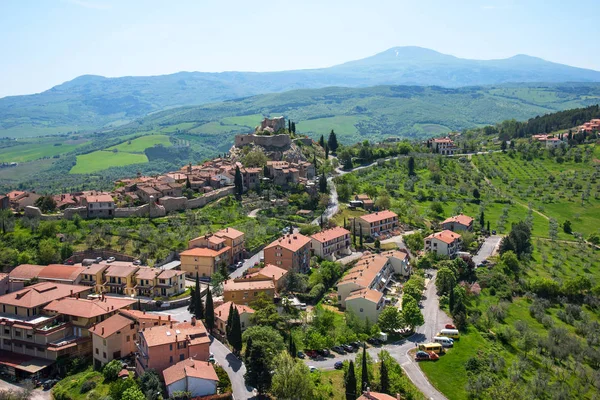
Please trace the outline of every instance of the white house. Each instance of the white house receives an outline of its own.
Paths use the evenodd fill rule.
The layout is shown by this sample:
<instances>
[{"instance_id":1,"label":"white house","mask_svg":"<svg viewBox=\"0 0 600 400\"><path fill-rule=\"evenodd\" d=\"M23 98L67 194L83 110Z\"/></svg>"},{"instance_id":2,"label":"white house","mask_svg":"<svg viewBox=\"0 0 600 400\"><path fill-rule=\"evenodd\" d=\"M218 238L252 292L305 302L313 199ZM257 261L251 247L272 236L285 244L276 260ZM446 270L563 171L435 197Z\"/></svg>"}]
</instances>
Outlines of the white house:
<instances>
[{"instance_id":1,"label":"white house","mask_svg":"<svg viewBox=\"0 0 600 400\"><path fill-rule=\"evenodd\" d=\"M339 257L351 254L350 245L350 231L347 230L341 227L335 227L333 228L324 230L311 236L311 247L315 256L332 260L339 256Z\"/></svg>"},{"instance_id":2,"label":"white house","mask_svg":"<svg viewBox=\"0 0 600 400\"><path fill-rule=\"evenodd\" d=\"M179 362L163 371L163 375L169 396L172 397L174 392L181 391L190 392L192 397L196 397L212 395L216 394L217 390L218 377L213 366L210 362L197 360L190 358Z\"/></svg>"},{"instance_id":3,"label":"white house","mask_svg":"<svg viewBox=\"0 0 600 400\"><path fill-rule=\"evenodd\" d=\"M460 249L461 241L461 235L458 234L449 230L443 230L443 231L429 235L424 240L425 244L424 251L431 251L435 252L439 255L449 256L452 259Z\"/></svg>"},{"instance_id":4,"label":"white house","mask_svg":"<svg viewBox=\"0 0 600 400\"><path fill-rule=\"evenodd\" d=\"M411 272L411 268L408 254L404 251L400 250L391 250L380 253L380 255L388 258L389 264L393 267L394 273L400 275L405 276L409 276Z\"/></svg>"},{"instance_id":5,"label":"white house","mask_svg":"<svg viewBox=\"0 0 600 400\"><path fill-rule=\"evenodd\" d=\"M453 231L473 231L473 218L463 214L460 214L455 216L448 218L441 223L443 229Z\"/></svg>"}]
</instances>

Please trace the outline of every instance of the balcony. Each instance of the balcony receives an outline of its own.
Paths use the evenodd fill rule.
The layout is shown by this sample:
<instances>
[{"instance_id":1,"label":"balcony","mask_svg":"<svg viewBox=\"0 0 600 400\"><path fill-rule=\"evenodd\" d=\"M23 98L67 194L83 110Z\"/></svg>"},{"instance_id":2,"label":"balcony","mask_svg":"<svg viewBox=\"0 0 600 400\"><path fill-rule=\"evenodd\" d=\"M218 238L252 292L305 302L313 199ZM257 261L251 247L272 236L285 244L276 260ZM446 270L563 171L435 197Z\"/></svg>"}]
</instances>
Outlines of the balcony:
<instances>
[{"instance_id":1,"label":"balcony","mask_svg":"<svg viewBox=\"0 0 600 400\"><path fill-rule=\"evenodd\" d=\"M138 353L138 357L148 360L149 358L149 357L144 351L142 347L139 342L135 342L136 348Z\"/></svg>"},{"instance_id":2,"label":"balcony","mask_svg":"<svg viewBox=\"0 0 600 400\"><path fill-rule=\"evenodd\" d=\"M63 350L69 348L76 347L81 344L92 341L92 337L80 337L71 335L62 339L52 342L48 343L47 347L49 351L58 351Z\"/></svg>"}]
</instances>

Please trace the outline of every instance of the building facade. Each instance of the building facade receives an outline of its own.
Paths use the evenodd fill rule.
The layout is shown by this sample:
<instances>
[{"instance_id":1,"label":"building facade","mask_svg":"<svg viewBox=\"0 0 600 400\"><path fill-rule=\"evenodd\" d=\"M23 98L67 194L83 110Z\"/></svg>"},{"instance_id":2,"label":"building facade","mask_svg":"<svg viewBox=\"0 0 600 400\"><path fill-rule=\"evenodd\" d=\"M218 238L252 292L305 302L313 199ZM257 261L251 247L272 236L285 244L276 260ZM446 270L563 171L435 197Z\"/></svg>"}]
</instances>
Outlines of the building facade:
<instances>
[{"instance_id":1,"label":"building facade","mask_svg":"<svg viewBox=\"0 0 600 400\"><path fill-rule=\"evenodd\" d=\"M311 247L313 254L319 257L332 260L351 254L350 245L350 231L347 230L341 227L334 227L315 234L311 236Z\"/></svg>"},{"instance_id":2,"label":"building facade","mask_svg":"<svg viewBox=\"0 0 600 400\"><path fill-rule=\"evenodd\" d=\"M362 227L362 232L363 236L377 236L388 233L398 227L398 214L387 210L364 215L355 219L358 226L356 227L357 231L356 234L359 235L359 226Z\"/></svg>"},{"instance_id":3,"label":"building facade","mask_svg":"<svg viewBox=\"0 0 600 400\"><path fill-rule=\"evenodd\" d=\"M435 252L439 255L446 256L454 258L461 247L461 236L458 234L449 230L443 230L443 231L432 234L428 236L424 239L424 250Z\"/></svg>"},{"instance_id":4,"label":"building facade","mask_svg":"<svg viewBox=\"0 0 600 400\"><path fill-rule=\"evenodd\" d=\"M311 239L298 233L292 233L276 240L264 248L264 258L265 264L272 264L280 268L288 270L293 270L304 273L308 271L310 266L310 257Z\"/></svg>"}]
</instances>

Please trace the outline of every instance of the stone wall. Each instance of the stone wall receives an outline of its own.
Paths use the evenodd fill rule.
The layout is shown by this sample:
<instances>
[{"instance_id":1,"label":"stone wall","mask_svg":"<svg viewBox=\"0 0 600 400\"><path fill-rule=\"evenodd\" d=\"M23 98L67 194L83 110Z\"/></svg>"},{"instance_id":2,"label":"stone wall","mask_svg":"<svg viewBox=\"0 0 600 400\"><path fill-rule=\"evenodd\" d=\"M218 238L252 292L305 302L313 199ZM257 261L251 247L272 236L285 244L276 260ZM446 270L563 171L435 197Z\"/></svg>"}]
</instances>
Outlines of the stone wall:
<instances>
[{"instance_id":1,"label":"stone wall","mask_svg":"<svg viewBox=\"0 0 600 400\"><path fill-rule=\"evenodd\" d=\"M120 208L116 208L114 212L115 218L124 218L134 216L148 216L152 218L155 217L162 217L166 215L166 210L162 205L158 205L154 203L149 203L138 207Z\"/></svg>"},{"instance_id":2,"label":"stone wall","mask_svg":"<svg viewBox=\"0 0 600 400\"><path fill-rule=\"evenodd\" d=\"M78 215L82 218L87 218L87 208L85 207L73 207L71 208L66 208L63 213L64 217L65 218L70 220L71 219L76 215Z\"/></svg>"},{"instance_id":3,"label":"stone wall","mask_svg":"<svg viewBox=\"0 0 600 400\"><path fill-rule=\"evenodd\" d=\"M252 134L248 135L236 135L235 140L235 146L239 148L253 144L263 147L267 149L272 148L286 148L290 146L292 142L290 136L286 134L274 135L259 135Z\"/></svg>"},{"instance_id":4,"label":"stone wall","mask_svg":"<svg viewBox=\"0 0 600 400\"><path fill-rule=\"evenodd\" d=\"M170 197L161 197L158 201L165 209L166 213L173 211L181 211L187 209L188 199L185 197Z\"/></svg>"},{"instance_id":5,"label":"stone wall","mask_svg":"<svg viewBox=\"0 0 600 400\"><path fill-rule=\"evenodd\" d=\"M24 209L24 216L30 218L38 218L41 220L58 220L62 218L64 216L61 214L54 214L50 215L44 214L41 211L38 207L30 206L26 206Z\"/></svg>"},{"instance_id":6,"label":"stone wall","mask_svg":"<svg viewBox=\"0 0 600 400\"><path fill-rule=\"evenodd\" d=\"M296 142L300 142L305 145L308 146L312 146L313 144L313 139L309 138L298 138L293 140Z\"/></svg>"}]
</instances>

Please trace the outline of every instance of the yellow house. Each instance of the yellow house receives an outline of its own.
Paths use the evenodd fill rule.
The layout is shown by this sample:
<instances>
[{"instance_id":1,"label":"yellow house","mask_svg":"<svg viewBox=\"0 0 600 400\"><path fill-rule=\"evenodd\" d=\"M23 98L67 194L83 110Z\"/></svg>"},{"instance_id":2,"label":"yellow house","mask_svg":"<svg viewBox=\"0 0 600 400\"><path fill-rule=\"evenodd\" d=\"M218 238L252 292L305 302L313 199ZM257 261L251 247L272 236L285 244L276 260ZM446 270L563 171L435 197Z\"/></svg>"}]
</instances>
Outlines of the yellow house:
<instances>
[{"instance_id":1,"label":"yellow house","mask_svg":"<svg viewBox=\"0 0 600 400\"><path fill-rule=\"evenodd\" d=\"M240 279L233 280L232 278L223 283L224 293L223 291L224 302L232 302L241 305L248 305L253 301L259 297L264 292L269 298L274 299L275 293L275 285L273 280L255 281Z\"/></svg>"},{"instance_id":2,"label":"yellow house","mask_svg":"<svg viewBox=\"0 0 600 400\"><path fill-rule=\"evenodd\" d=\"M135 294L135 284L136 286L135 274L140 267L134 266L130 263L124 262L115 262L110 265L106 271L105 276L106 279L103 286L102 291L111 293L129 295Z\"/></svg>"},{"instance_id":3,"label":"yellow house","mask_svg":"<svg viewBox=\"0 0 600 400\"><path fill-rule=\"evenodd\" d=\"M157 284L155 288L155 295L158 296L167 297L176 295L185 291L185 271L171 270L165 270L160 273L157 278Z\"/></svg>"},{"instance_id":4,"label":"yellow house","mask_svg":"<svg viewBox=\"0 0 600 400\"><path fill-rule=\"evenodd\" d=\"M116 314L90 328L90 332L92 340L94 367L98 369L114 359L119 359L133 353L136 349L135 342L137 339L138 325L136 321L121 314Z\"/></svg>"},{"instance_id":5,"label":"yellow house","mask_svg":"<svg viewBox=\"0 0 600 400\"><path fill-rule=\"evenodd\" d=\"M144 296L153 297L155 288L157 284L157 277L161 271L160 269L149 268L145 267L140 267L135 274L135 279L136 283L134 287L137 296Z\"/></svg>"},{"instance_id":6,"label":"yellow house","mask_svg":"<svg viewBox=\"0 0 600 400\"><path fill-rule=\"evenodd\" d=\"M372 289L363 289L352 292L346 299L346 309L351 310L362 320L367 320L371 323L376 323L380 314L383 309L385 304L384 300L383 293Z\"/></svg>"},{"instance_id":7,"label":"yellow house","mask_svg":"<svg viewBox=\"0 0 600 400\"><path fill-rule=\"evenodd\" d=\"M195 277L197 273L200 277L209 277L218 270L222 263L228 264L230 247L226 246L217 250L206 248L192 248L180 253L181 269L188 277Z\"/></svg>"},{"instance_id":8,"label":"yellow house","mask_svg":"<svg viewBox=\"0 0 600 400\"><path fill-rule=\"evenodd\" d=\"M91 286L94 288L94 292L99 293L102 291L103 283L105 282L104 278L104 274L109 265L110 264L93 264L86 267L81 274L81 278L80 285Z\"/></svg>"},{"instance_id":9,"label":"yellow house","mask_svg":"<svg viewBox=\"0 0 600 400\"><path fill-rule=\"evenodd\" d=\"M242 232L233 228L228 227L218 231L214 233L214 236L221 238L225 240L225 245L231 248L230 255L230 259L231 263L234 263L240 261L244 258L245 248L245 234Z\"/></svg>"}]
</instances>

